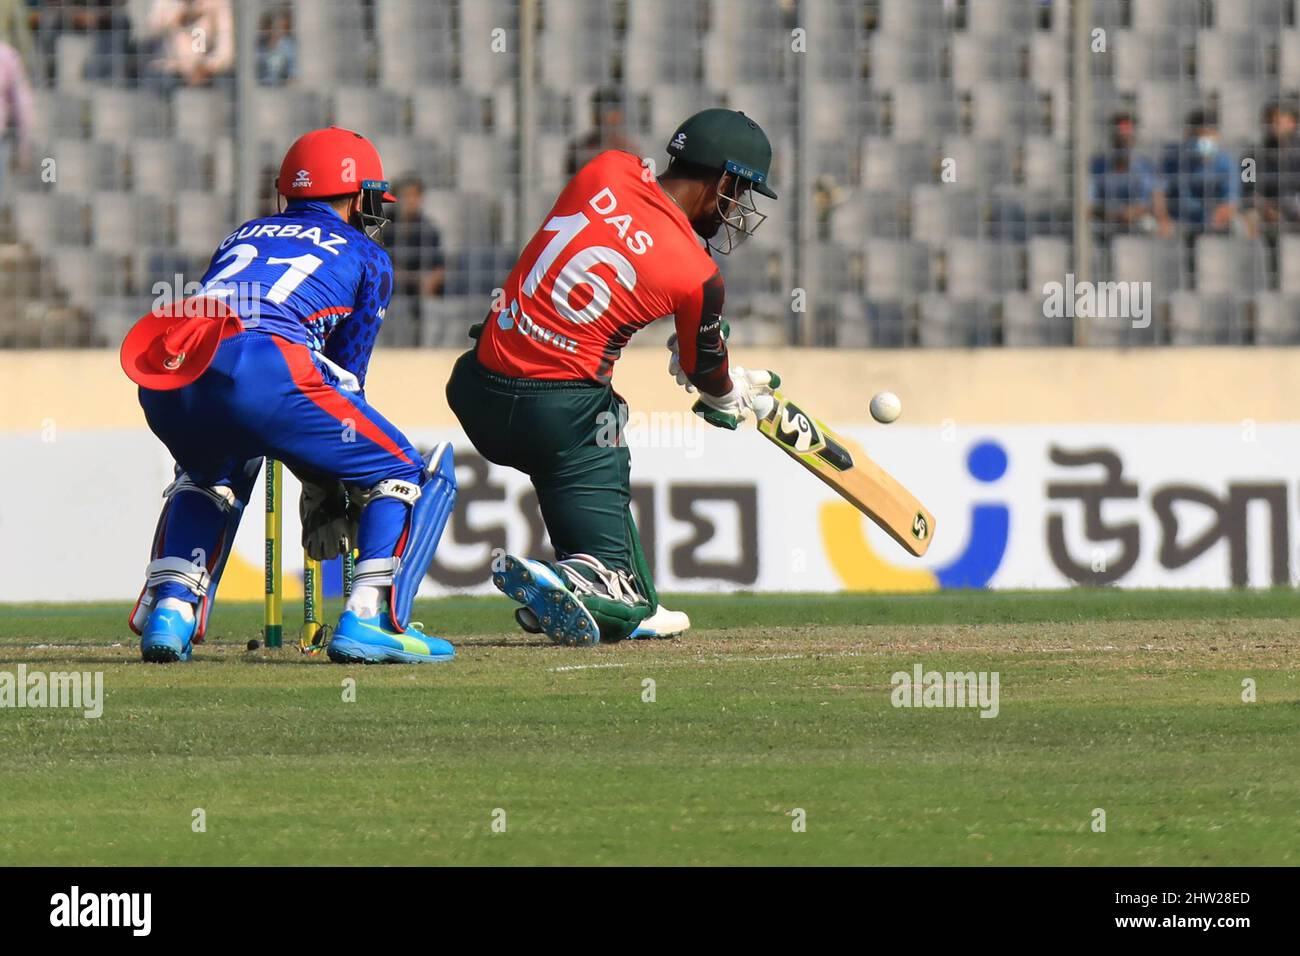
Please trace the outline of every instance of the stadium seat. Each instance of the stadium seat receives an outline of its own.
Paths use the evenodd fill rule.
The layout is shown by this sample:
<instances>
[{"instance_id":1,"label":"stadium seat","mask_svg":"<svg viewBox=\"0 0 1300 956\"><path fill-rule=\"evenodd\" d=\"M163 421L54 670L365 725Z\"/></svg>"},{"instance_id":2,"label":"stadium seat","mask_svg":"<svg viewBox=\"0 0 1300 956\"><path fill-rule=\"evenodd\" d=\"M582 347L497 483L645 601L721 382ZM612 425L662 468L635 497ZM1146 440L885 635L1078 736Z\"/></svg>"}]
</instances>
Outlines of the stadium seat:
<instances>
[{"instance_id":1,"label":"stadium seat","mask_svg":"<svg viewBox=\"0 0 1300 956\"><path fill-rule=\"evenodd\" d=\"M90 236L90 214L84 195L63 195L52 193L34 193L24 197L22 201L14 203L11 208L17 238L35 250L45 252L56 245L78 246L88 244Z\"/></svg>"},{"instance_id":2,"label":"stadium seat","mask_svg":"<svg viewBox=\"0 0 1300 956\"><path fill-rule=\"evenodd\" d=\"M922 32L940 29L947 25L947 16L944 6L939 3L927 3L914 0L880 0L879 29L882 33L892 35L912 35Z\"/></svg>"},{"instance_id":3,"label":"stadium seat","mask_svg":"<svg viewBox=\"0 0 1300 956\"><path fill-rule=\"evenodd\" d=\"M663 4L654 0L631 0L628 4L627 41L623 51L623 80L630 87L640 89L648 88L662 82L698 82L702 75L702 53L703 41L701 7L694 3Z\"/></svg>"},{"instance_id":4,"label":"stadium seat","mask_svg":"<svg viewBox=\"0 0 1300 956\"><path fill-rule=\"evenodd\" d=\"M940 244L954 237L973 238L977 236L981 225L979 194L972 188L946 184L917 186L912 189L912 237L928 243Z\"/></svg>"},{"instance_id":5,"label":"stadium seat","mask_svg":"<svg viewBox=\"0 0 1300 956\"><path fill-rule=\"evenodd\" d=\"M1141 0L1131 4L1132 29L1139 32L1152 32L1163 29L1191 30L1204 25L1201 16L1201 5L1196 2L1189 3L1184 0ZM1230 0L1230 3L1244 2L1242 0Z\"/></svg>"},{"instance_id":6,"label":"stadium seat","mask_svg":"<svg viewBox=\"0 0 1300 956\"><path fill-rule=\"evenodd\" d=\"M163 138L169 135L171 111L163 97L143 91L101 87L92 91L93 136L96 140L113 142L126 146L140 139Z\"/></svg>"},{"instance_id":7,"label":"stadium seat","mask_svg":"<svg viewBox=\"0 0 1300 956\"><path fill-rule=\"evenodd\" d=\"M1223 82L1218 91L1218 107L1219 129L1224 140L1229 143L1252 143L1259 137L1259 124L1262 105L1279 95L1275 83L1240 80Z\"/></svg>"},{"instance_id":8,"label":"stadium seat","mask_svg":"<svg viewBox=\"0 0 1300 956\"><path fill-rule=\"evenodd\" d=\"M991 293L1000 293L1022 289L1020 245L1014 243L972 239L953 239L943 245L943 257L948 295L958 299L972 299Z\"/></svg>"},{"instance_id":9,"label":"stadium seat","mask_svg":"<svg viewBox=\"0 0 1300 956\"><path fill-rule=\"evenodd\" d=\"M1117 31L1114 37L1114 85L1122 91L1133 92L1150 82L1191 82L1191 49L1187 36L1170 28L1147 33L1125 30Z\"/></svg>"},{"instance_id":10,"label":"stadium seat","mask_svg":"<svg viewBox=\"0 0 1300 956\"><path fill-rule=\"evenodd\" d=\"M1023 143L1023 176L1026 189L1033 190L1063 190L1071 175L1071 168L1068 163L1068 151L1051 138L1046 136L1027 136Z\"/></svg>"},{"instance_id":11,"label":"stadium seat","mask_svg":"<svg viewBox=\"0 0 1300 956\"><path fill-rule=\"evenodd\" d=\"M1287 12L1292 0L1217 0L1214 9L1214 23L1219 29L1264 35L1271 35L1287 24Z\"/></svg>"},{"instance_id":12,"label":"stadium seat","mask_svg":"<svg viewBox=\"0 0 1300 956\"><path fill-rule=\"evenodd\" d=\"M977 36L1000 37L1010 35L1023 36L1035 28L1034 16L1037 5L1035 0L967 0L966 13L966 25L969 32Z\"/></svg>"},{"instance_id":13,"label":"stadium seat","mask_svg":"<svg viewBox=\"0 0 1300 956\"><path fill-rule=\"evenodd\" d=\"M1031 35L1028 54L1029 58L1028 70L1031 85L1039 90L1049 90L1058 84L1068 82L1068 45L1062 35L1045 31L1037 31Z\"/></svg>"},{"instance_id":14,"label":"stadium seat","mask_svg":"<svg viewBox=\"0 0 1300 956\"><path fill-rule=\"evenodd\" d=\"M868 240L865 245L863 261L865 294L871 298L902 299L932 288L929 250L923 243L905 240Z\"/></svg>"},{"instance_id":15,"label":"stadium seat","mask_svg":"<svg viewBox=\"0 0 1300 956\"><path fill-rule=\"evenodd\" d=\"M1300 236L1294 235L1282 235L1278 241L1278 286L1282 292L1292 296L1300 296Z\"/></svg>"},{"instance_id":16,"label":"stadium seat","mask_svg":"<svg viewBox=\"0 0 1300 956\"><path fill-rule=\"evenodd\" d=\"M1289 88L1300 87L1300 29L1286 29L1278 32L1279 54L1278 58L1279 82L1282 87Z\"/></svg>"},{"instance_id":17,"label":"stadium seat","mask_svg":"<svg viewBox=\"0 0 1300 956\"><path fill-rule=\"evenodd\" d=\"M486 310L493 290L502 286L514 265L515 257L503 249L492 246L461 249L452 253L447 261L446 295L451 296L480 296Z\"/></svg>"},{"instance_id":18,"label":"stadium seat","mask_svg":"<svg viewBox=\"0 0 1300 956\"><path fill-rule=\"evenodd\" d=\"M234 133L234 104L230 95L220 90L200 88L181 88L173 93L171 99L173 122L176 138L196 143L206 143L215 138L233 137ZM265 95L265 90L259 89L258 96Z\"/></svg>"},{"instance_id":19,"label":"stadium seat","mask_svg":"<svg viewBox=\"0 0 1300 956\"><path fill-rule=\"evenodd\" d=\"M70 303L93 312L103 298L124 295L128 290L130 274L126 258L122 253L77 246L56 246L52 251L52 258L58 265L58 281L68 294ZM140 308L142 314L148 308Z\"/></svg>"},{"instance_id":20,"label":"stadium seat","mask_svg":"<svg viewBox=\"0 0 1300 956\"><path fill-rule=\"evenodd\" d=\"M423 208L426 216L441 230L446 248L453 250L476 246L486 246L498 241L505 235L503 211L493 195L465 193L458 190L438 190L430 189L425 192Z\"/></svg>"},{"instance_id":21,"label":"stadium seat","mask_svg":"<svg viewBox=\"0 0 1300 956\"><path fill-rule=\"evenodd\" d=\"M474 129L473 116L476 106L482 102L478 95L468 95L451 86L423 86L413 89L410 95L411 123L413 135L421 138L438 141L450 141L458 130L467 128Z\"/></svg>"},{"instance_id":22,"label":"stadium seat","mask_svg":"<svg viewBox=\"0 0 1300 956\"><path fill-rule=\"evenodd\" d=\"M924 141L912 142L901 142L888 138L864 136L861 147L861 185L867 189L883 191L907 189L914 185L935 180L934 163L938 157L934 155L934 147Z\"/></svg>"},{"instance_id":23,"label":"stadium seat","mask_svg":"<svg viewBox=\"0 0 1300 956\"><path fill-rule=\"evenodd\" d=\"M944 294L928 293L919 297L918 343L925 347L964 348L1000 344L1001 330L995 316L1001 305L997 300L956 300Z\"/></svg>"},{"instance_id":24,"label":"stadium seat","mask_svg":"<svg viewBox=\"0 0 1300 956\"><path fill-rule=\"evenodd\" d=\"M1029 294L1037 296L1041 299L1044 286L1051 282L1063 283L1070 270L1070 243L1065 239L1053 237L1036 236L1029 239L1026 249L1026 288Z\"/></svg>"},{"instance_id":25,"label":"stadium seat","mask_svg":"<svg viewBox=\"0 0 1300 956\"><path fill-rule=\"evenodd\" d=\"M1241 33L1228 33L1220 29L1198 31L1196 38L1196 82L1202 90L1216 90L1228 83L1244 80L1259 82L1265 80L1269 45L1273 36Z\"/></svg>"},{"instance_id":26,"label":"stadium seat","mask_svg":"<svg viewBox=\"0 0 1300 956\"><path fill-rule=\"evenodd\" d=\"M73 93L88 92L93 86L84 79L85 66L90 57L93 38L86 33L61 32L55 42L55 56L58 88L60 92Z\"/></svg>"},{"instance_id":27,"label":"stadium seat","mask_svg":"<svg viewBox=\"0 0 1300 956\"><path fill-rule=\"evenodd\" d=\"M57 139L84 139L89 131L89 119L90 107L88 98L77 94L48 89L37 89L33 91L35 113L40 119L41 131L45 136Z\"/></svg>"},{"instance_id":28,"label":"stadium seat","mask_svg":"<svg viewBox=\"0 0 1300 956\"><path fill-rule=\"evenodd\" d=\"M321 97L312 90L299 88L261 88L253 99L254 112L253 127L259 140L269 145L272 155L281 155L302 130L324 126L326 122L326 112ZM294 117L293 123L287 123L284 117Z\"/></svg>"},{"instance_id":29,"label":"stadium seat","mask_svg":"<svg viewBox=\"0 0 1300 956\"><path fill-rule=\"evenodd\" d=\"M466 332L473 323L482 321L490 304L478 295L421 299L420 307L420 330L419 345L424 348L466 348L471 343Z\"/></svg>"},{"instance_id":30,"label":"stadium seat","mask_svg":"<svg viewBox=\"0 0 1300 956\"><path fill-rule=\"evenodd\" d=\"M80 140L57 140L51 145L47 158L53 160L54 188L60 193L72 195L84 195L100 189L121 189L124 182L124 161L115 143Z\"/></svg>"},{"instance_id":31,"label":"stadium seat","mask_svg":"<svg viewBox=\"0 0 1300 956\"><path fill-rule=\"evenodd\" d=\"M936 83L900 84L888 92L887 98L891 106L893 129L892 135L899 140L920 141L957 132L959 128L959 114L950 87Z\"/></svg>"},{"instance_id":32,"label":"stadium seat","mask_svg":"<svg viewBox=\"0 0 1300 956\"><path fill-rule=\"evenodd\" d=\"M455 82L456 59L454 20L450 3L411 3L407 0L375 0L375 34L379 44L377 60L380 84L390 90L405 93L421 85L441 83L450 85Z\"/></svg>"},{"instance_id":33,"label":"stadium seat","mask_svg":"<svg viewBox=\"0 0 1300 956\"><path fill-rule=\"evenodd\" d=\"M395 135L403 133L407 124L407 104L405 97L390 91L368 87L339 86L333 91L333 124L348 129L363 131L369 137Z\"/></svg>"},{"instance_id":34,"label":"stadium seat","mask_svg":"<svg viewBox=\"0 0 1300 956\"><path fill-rule=\"evenodd\" d=\"M1011 182L1014 156L1012 143L1002 139L982 140L966 137L948 137L941 145L943 160L954 160L953 170L956 185L987 190L997 185Z\"/></svg>"},{"instance_id":35,"label":"stadium seat","mask_svg":"<svg viewBox=\"0 0 1300 956\"><path fill-rule=\"evenodd\" d=\"M971 133L978 138L990 140L1008 138L1018 139L1031 132L1043 132L1046 128L1046 117L1036 94L1022 83L1005 83L985 82L971 90Z\"/></svg>"},{"instance_id":36,"label":"stadium seat","mask_svg":"<svg viewBox=\"0 0 1300 956\"><path fill-rule=\"evenodd\" d=\"M1255 321L1255 343L1262 346L1292 346L1300 344L1300 297L1274 292L1256 294L1254 299Z\"/></svg>"},{"instance_id":37,"label":"stadium seat","mask_svg":"<svg viewBox=\"0 0 1300 956\"><path fill-rule=\"evenodd\" d=\"M988 82L1021 82L1028 57L1025 41L1017 35L999 36L954 34L950 43L951 80L954 87L963 90L972 90Z\"/></svg>"},{"instance_id":38,"label":"stadium seat","mask_svg":"<svg viewBox=\"0 0 1300 956\"><path fill-rule=\"evenodd\" d=\"M1198 293L1213 295L1225 295L1233 293L1249 293L1267 286L1267 257L1265 247L1260 243L1235 237L1203 235L1197 238L1195 244L1195 286Z\"/></svg>"},{"instance_id":39,"label":"stadium seat","mask_svg":"<svg viewBox=\"0 0 1300 956\"><path fill-rule=\"evenodd\" d=\"M1183 119L1189 104L1197 102L1195 90L1177 83L1164 83L1148 82L1136 89L1137 122L1143 135L1149 139L1175 143L1181 138Z\"/></svg>"},{"instance_id":40,"label":"stadium seat","mask_svg":"<svg viewBox=\"0 0 1300 956\"><path fill-rule=\"evenodd\" d=\"M229 233L238 224L234 220L231 196L198 191L185 191L177 194L175 205L176 247L180 252L197 255L212 251L215 242Z\"/></svg>"},{"instance_id":41,"label":"stadium seat","mask_svg":"<svg viewBox=\"0 0 1300 956\"><path fill-rule=\"evenodd\" d=\"M1040 347L1067 346L1073 344L1073 320L1066 317L1047 317L1044 313L1044 298L1040 292L1035 292L1031 287L1031 291L1006 293L1001 299L1001 315L1002 345L1009 347Z\"/></svg>"},{"instance_id":42,"label":"stadium seat","mask_svg":"<svg viewBox=\"0 0 1300 956\"><path fill-rule=\"evenodd\" d=\"M1136 236L1116 236L1111 243L1111 253L1112 263L1111 278L1118 281L1151 281L1155 299L1160 300L1187 285L1183 275L1185 258L1181 244L1175 240L1165 240Z\"/></svg>"},{"instance_id":43,"label":"stadium seat","mask_svg":"<svg viewBox=\"0 0 1300 956\"><path fill-rule=\"evenodd\" d=\"M91 194L91 233L93 244L99 250L116 250L168 245L172 239L168 217L158 209L158 205L149 201L148 197L116 191L102 191Z\"/></svg>"},{"instance_id":44,"label":"stadium seat","mask_svg":"<svg viewBox=\"0 0 1300 956\"><path fill-rule=\"evenodd\" d=\"M748 0L711 0L709 20L710 28L704 39L704 82L715 89L729 89L738 83L773 82L789 78L785 68L793 54L790 48L790 33L776 4L755 4ZM748 29L736 30L734 24L744 23Z\"/></svg>"},{"instance_id":45,"label":"stadium seat","mask_svg":"<svg viewBox=\"0 0 1300 956\"><path fill-rule=\"evenodd\" d=\"M537 36L537 55L542 83L565 90L577 84L606 84L613 79L615 62L619 60L621 51L615 32L612 6L600 0L568 0L568 2L546 4L543 10L542 24Z\"/></svg>"},{"instance_id":46,"label":"stadium seat","mask_svg":"<svg viewBox=\"0 0 1300 956\"><path fill-rule=\"evenodd\" d=\"M458 137L454 151L457 170L457 188L463 191L490 193L502 190L509 181L509 171L516 167L515 153L517 148L513 142L482 134L463 133Z\"/></svg>"},{"instance_id":47,"label":"stadium seat","mask_svg":"<svg viewBox=\"0 0 1300 956\"><path fill-rule=\"evenodd\" d=\"M931 83L940 81L943 75L943 39L942 35L922 33L897 35L876 33L868 41L868 75L872 84L879 88L890 88L898 85L918 82ZM840 79L846 79L852 75L845 73Z\"/></svg>"},{"instance_id":48,"label":"stadium seat","mask_svg":"<svg viewBox=\"0 0 1300 956\"><path fill-rule=\"evenodd\" d=\"M1234 297L1227 295L1210 296L1187 292L1177 292L1169 297L1169 342L1175 346L1232 345L1250 344L1251 339L1241 304Z\"/></svg>"},{"instance_id":49,"label":"stadium seat","mask_svg":"<svg viewBox=\"0 0 1300 956\"><path fill-rule=\"evenodd\" d=\"M130 151L133 189L137 193L167 198L182 190L201 190L212 187L206 173L204 159L193 145L185 142L144 141L133 145Z\"/></svg>"},{"instance_id":50,"label":"stadium seat","mask_svg":"<svg viewBox=\"0 0 1300 956\"><path fill-rule=\"evenodd\" d=\"M910 203L908 195L886 190L878 192L851 192L831 209L829 234L831 239L841 244L853 246L861 243L864 238L894 240L906 237Z\"/></svg>"}]
</instances>

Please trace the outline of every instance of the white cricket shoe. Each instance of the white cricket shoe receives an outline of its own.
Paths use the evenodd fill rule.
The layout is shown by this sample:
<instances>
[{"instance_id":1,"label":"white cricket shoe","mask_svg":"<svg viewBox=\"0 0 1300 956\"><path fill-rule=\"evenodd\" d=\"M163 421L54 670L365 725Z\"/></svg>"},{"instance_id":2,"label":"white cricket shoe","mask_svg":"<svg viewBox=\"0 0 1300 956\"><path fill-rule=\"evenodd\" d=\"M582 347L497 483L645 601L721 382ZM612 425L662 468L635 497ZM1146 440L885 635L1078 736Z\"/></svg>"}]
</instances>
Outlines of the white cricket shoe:
<instances>
[{"instance_id":1,"label":"white cricket shoe","mask_svg":"<svg viewBox=\"0 0 1300 956\"><path fill-rule=\"evenodd\" d=\"M670 610L658 604L654 614L642 620L630 636L630 639L653 638L668 638L680 636L690 629L690 618L683 612Z\"/></svg>"}]
</instances>

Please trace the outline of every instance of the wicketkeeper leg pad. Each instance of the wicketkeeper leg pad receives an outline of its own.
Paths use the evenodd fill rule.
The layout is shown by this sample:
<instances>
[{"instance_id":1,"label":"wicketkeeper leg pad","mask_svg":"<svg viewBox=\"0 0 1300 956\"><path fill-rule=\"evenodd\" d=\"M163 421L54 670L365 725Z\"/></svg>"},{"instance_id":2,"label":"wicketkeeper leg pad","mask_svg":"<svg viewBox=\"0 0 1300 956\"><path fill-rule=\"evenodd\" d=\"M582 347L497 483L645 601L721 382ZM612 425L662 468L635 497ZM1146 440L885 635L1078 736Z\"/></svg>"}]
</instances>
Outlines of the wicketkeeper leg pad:
<instances>
[{"instance_id":1,"label":"wicketkeeper leg pad","mask_svg":"<svg viewBox=\"0 0 1300 956\"><path fill-rule=\"evenodd\" d=\"M151 553L151 560L146 569L146 582L129 619L129 626L134 633L142 634L146 622L156 603L158 588L165 583L180 585L195 596L197 625L194 640L201 642L218 585L232 549L233 541L260 465L260 459L252 461L227 484L197 485L186 473L178 471L177 477L163 492L165 502L156 527ZM163 553L167 526L181 495L192 495L205 498L221 512L222 528L205 562L178 556L168 556Z\"/></svg>"},{"instance_id":2,"label":"wicketkeeper leg pad","mask_svg":"<svg viewBox=\"0 0 1300 956\"><path fill-rule=\"evenodd\" d=\"M415 598L454 506L457 489L453 451L450 442L445 442L434 448L423 485L392 479L382 482L366 494L367 502L382 497L396 498L410 505L406 524L398 540L397 553L391 558L366 559L356 563L353 581L354 588L391 586L390 613L393 626L399 630L405 630Z\"/></svg>"}]
</instances>

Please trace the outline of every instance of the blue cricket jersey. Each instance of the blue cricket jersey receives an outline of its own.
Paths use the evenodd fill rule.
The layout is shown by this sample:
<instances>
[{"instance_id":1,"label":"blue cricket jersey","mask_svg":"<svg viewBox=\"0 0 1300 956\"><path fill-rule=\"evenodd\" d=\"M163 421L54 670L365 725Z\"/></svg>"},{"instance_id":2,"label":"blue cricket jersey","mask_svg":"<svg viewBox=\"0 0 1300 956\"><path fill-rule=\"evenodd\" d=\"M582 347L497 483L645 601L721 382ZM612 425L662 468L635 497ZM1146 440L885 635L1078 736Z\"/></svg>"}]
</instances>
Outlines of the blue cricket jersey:
<instances>
[{"instance_id":1,"label":"blue cricket jersey","mask_svg":"<svg viewBox=\"0 0 1300 956\"><path fill-rule=\"evenodd\" d=\"M385 249L339 217L326 202L293 199L282 213L249 221L220 243L202 279L203 295L219 296L240 316L244 327L270 333L307 347L353 375L363 389L369 359L392 292L394 270Z\"/></svg>"}]
</instances>

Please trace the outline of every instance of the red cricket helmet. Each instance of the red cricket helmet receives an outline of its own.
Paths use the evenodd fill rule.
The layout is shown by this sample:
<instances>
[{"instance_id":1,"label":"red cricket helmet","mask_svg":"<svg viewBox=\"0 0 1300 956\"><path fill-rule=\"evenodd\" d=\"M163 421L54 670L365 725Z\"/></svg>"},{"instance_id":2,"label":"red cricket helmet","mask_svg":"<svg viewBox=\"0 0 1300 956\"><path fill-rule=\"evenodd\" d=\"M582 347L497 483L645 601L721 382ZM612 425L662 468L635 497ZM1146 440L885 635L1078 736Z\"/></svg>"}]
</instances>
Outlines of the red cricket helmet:
<instances>
[{"instance_id":1,"label":"red cricket helmet","mask_svg":"<svg viewBox=\"0 0 1300 956\"><path fill-rule=\"evenodd\" d=\"M389 192L389 183L384 174L378 149L364 136L354 131L332 126L306 133L294 142L284 156L276 183L279 194L289 199L312 199L363 193L362 226L372 238L387 221L381 202L396 202L396 197Z\"/></svg>"},{"instance_id":2,"label":"red cricket helmet","mask_svg":"<svg viewBox=\"0 0 1300 956\"><path fill-rule=\"evenodd\" d=\"M142 387L155 390L176 390L196 380L209 366L221 341L243 330L241 321L230 308L218 299L200 295L155 308L136 322L124 338L120 351L120 364L129 378Z\"/></svg>"}]
</instances>

